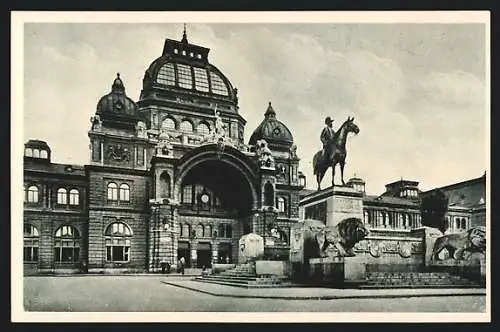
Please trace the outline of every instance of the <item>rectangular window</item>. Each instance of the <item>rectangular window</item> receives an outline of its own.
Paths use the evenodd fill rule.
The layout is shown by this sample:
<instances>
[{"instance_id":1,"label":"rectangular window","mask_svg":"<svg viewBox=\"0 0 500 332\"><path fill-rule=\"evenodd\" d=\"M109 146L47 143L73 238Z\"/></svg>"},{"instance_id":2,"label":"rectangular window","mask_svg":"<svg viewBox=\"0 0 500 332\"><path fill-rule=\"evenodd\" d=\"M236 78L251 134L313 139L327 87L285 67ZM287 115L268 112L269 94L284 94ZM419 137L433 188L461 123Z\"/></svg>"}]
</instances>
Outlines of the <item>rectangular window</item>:
<instances>
[{"instance_id":1,"label":"rectangular window","mask_svg":"<svg viewBox=\"0 0 500 332\"><path fill-rule=\"evenodd\" d=\"M186 65L178 64L177 63L178 75L178 83L179 87L190 89L192 89L192 80L191 67Z\"/></svg>"},{"instance_id":2,"label":"rectangular window","mask_svg":"<svg viewBox=\"0 0 500 332\"><path fill-rule=\"evenodd\" d=\"M157 82L161 84L170 85L174 85L175 83L175 75L174 66L172 63L168 63L164 65L163 65L160 69L157 76Z\"/></svg>"},{"instance_id":3,"label":"rectangular window","mask_svg":"<svg viewBox=\"0 0 500 332\"><path fill-rule=\"evenodd\" d=\"M182 201L184 203L192 203L192 186L190 185L186 185L183 190Z\"/></svg>"},{"instance_id":4,"label":"rectangular window","mask_svg":"<svg viewBox=\"0 0 500 332\"><path fill-rule=\"evenodd\" d=\"M196 90L204 92L208 92L209 90L208 77L206 69L203 68L193 67L195 79Z\"/></svg>"},{"instance_id":5,"label":"rectangular window","mask_svg":"<svg viewBox=\"0 0 500 332\"><path fill-rule=\"evenodd\" d=\"M143 165L144 163L144 148L140 146L141 147L137 147L137 164L139 165Z\"/></svg>"},{"instance_id":6,"label":"rectangular window","mask_svg":"<svg viewBox=\"0 0 500 332\"><path fill-rule=\"evenodd\" d=\"M230 132L230 137L234 138L238 138L238 124L234 122L231 123Z\"/></svg>"}]
</instances>

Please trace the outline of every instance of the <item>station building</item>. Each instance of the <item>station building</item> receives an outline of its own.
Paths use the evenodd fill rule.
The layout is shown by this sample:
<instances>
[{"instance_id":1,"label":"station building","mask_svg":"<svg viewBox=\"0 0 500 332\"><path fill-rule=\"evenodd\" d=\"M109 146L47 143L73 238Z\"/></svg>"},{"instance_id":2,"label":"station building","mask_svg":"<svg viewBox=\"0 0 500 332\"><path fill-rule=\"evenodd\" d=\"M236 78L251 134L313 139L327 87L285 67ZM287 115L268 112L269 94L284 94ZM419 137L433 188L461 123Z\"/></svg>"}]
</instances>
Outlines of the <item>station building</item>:
<instances>
[{"instance_id":1,"label":"station building","mask_svg":"<svg viewBox=\"0 0 500 332\"><path fill-rule=\"evenodd\" d=\"M223 73L209 61L209 48L189 43L185 32L181 41L166 39L161 55L151 63L144 76L142 90L138 102L127 96L124 82L119 74L112 82L110 91L99 100L88 130L90 145L89 163L85 165L58 164L51 161L53 151L45 141L29 140L24 147L24 273L65 272L159 272L162 261L175 265L182 256L190 268L210 267L214 263L238 263L238 239L251 231L264 236L277 229L283 247L289 246L290 227L302 217L322 220L325 211L310 208L299 215L299 201L312 192L305 189L305 177L299 169L299 161L292 133L279 119L279 114L270 103L263 110L263 120L252 133L248 142L244 142L246 120L239 113L237 90ZM417 182L401 180L387 185L386 192L378 196L366 195L362 178L353 178L347 183L363 195L364 222L373 228L396 229L409 229L421 226L417 199L422 195ZM444 187L450 198L449 218L452 232L485 223L485 176L476 179Z\"/></svg>"}]
</instances>

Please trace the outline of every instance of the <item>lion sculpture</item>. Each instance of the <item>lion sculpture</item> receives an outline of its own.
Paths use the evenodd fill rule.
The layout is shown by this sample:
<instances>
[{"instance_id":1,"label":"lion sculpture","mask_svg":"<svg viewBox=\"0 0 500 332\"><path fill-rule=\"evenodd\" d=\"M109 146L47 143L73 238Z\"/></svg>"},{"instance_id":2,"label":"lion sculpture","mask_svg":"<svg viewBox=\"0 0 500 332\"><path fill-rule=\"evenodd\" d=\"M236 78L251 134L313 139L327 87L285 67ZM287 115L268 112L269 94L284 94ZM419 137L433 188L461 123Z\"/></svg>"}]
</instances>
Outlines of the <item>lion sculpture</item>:
<instances>
[{"instance_id":1,"label":"lion sculpture","mask_svg":"<svg viewBox=\"0 0 500 332\"><path fill-rule=\"evenodd\" d=\"M438 260L440 252L445 249L449 252L449 256L457 260L461 260L465 258L465 253L480 252L484 252L486 247L486 233L484 227L478 226L480 227L474 227L464 232L445 235L437 239L434 246L432 257L434 260Z\"/></svg>"},{"instance_id":2,"label":"lion sculpture","mask_svg":"<svg viewBox=\"0 0 500 332\"><path fill-rule=\"evenodd\" d=\"M364 239L369 233L360 219L356 218L346 218L335 226L331 227L324 227L320 232L316 234L316 238L318 245L320 257L334 256L349 257L355 256L353 249L355 244Z\"/></svg>"}]
</instances>

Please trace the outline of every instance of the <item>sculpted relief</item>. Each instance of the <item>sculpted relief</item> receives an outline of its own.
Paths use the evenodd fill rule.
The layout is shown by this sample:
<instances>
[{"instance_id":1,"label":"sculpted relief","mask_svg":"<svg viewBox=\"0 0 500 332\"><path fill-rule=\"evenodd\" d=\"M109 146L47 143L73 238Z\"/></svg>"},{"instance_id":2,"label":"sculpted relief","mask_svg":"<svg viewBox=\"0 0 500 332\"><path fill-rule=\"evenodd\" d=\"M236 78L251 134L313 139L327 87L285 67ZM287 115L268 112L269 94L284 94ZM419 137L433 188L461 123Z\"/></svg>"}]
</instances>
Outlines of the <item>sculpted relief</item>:
<instances>
[{"instance_id":1,"label":"sculpted relief","mask_svg":"<svg viewBox=\"0 0 500 332\"><path fill-rule=\"evenodd\" d=\"M107 150L107 154L108 158L110 161L121 162L129 162L131 159L131 154L129 148L120 144L116 144L112 145L109 145Z\"/></svg>"}]
</instances>

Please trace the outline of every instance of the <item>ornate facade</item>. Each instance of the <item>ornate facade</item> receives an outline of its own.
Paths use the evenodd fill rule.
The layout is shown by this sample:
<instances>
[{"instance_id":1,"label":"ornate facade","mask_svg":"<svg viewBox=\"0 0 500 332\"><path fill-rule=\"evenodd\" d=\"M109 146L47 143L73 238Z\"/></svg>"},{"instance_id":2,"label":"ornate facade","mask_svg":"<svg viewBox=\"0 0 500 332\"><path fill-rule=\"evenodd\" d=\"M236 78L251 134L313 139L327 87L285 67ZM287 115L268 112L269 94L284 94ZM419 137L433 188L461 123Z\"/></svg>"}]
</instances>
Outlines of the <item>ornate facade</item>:
<instances>
[{"instance_id":1,"label":"ornate facade","mask_svg":"<svg viewBox=\"0 0 500 332\"><path fill-rule=\"evenodd\" d=\"M51 150L45 142L31 140L25 144L24 180L25 184L24 235L25 267L27 271L74 271L87 270L91 272L121 271L158 271L161 261L175 265L180 257L184 257L188 267L207 267L216 262L238 262L238 238L252 231L264 236L274 232L284 247L288 246L290 226L299 219L299 193L304 185L304 179L298 169L299 161L291 132L278 118L270 102L261 122L246 145L244 141L245 120L239 113L237 89L208 59L209 49L189 43L185 33L181 41L166 39L162 53L145 72L140 99L136 102L127 96L122 78L118 74L112 83L111 90L99 100L95 114L90 120L90 163L84 166L55 164L50 161Z\"/></svg>"}]
</instances>

